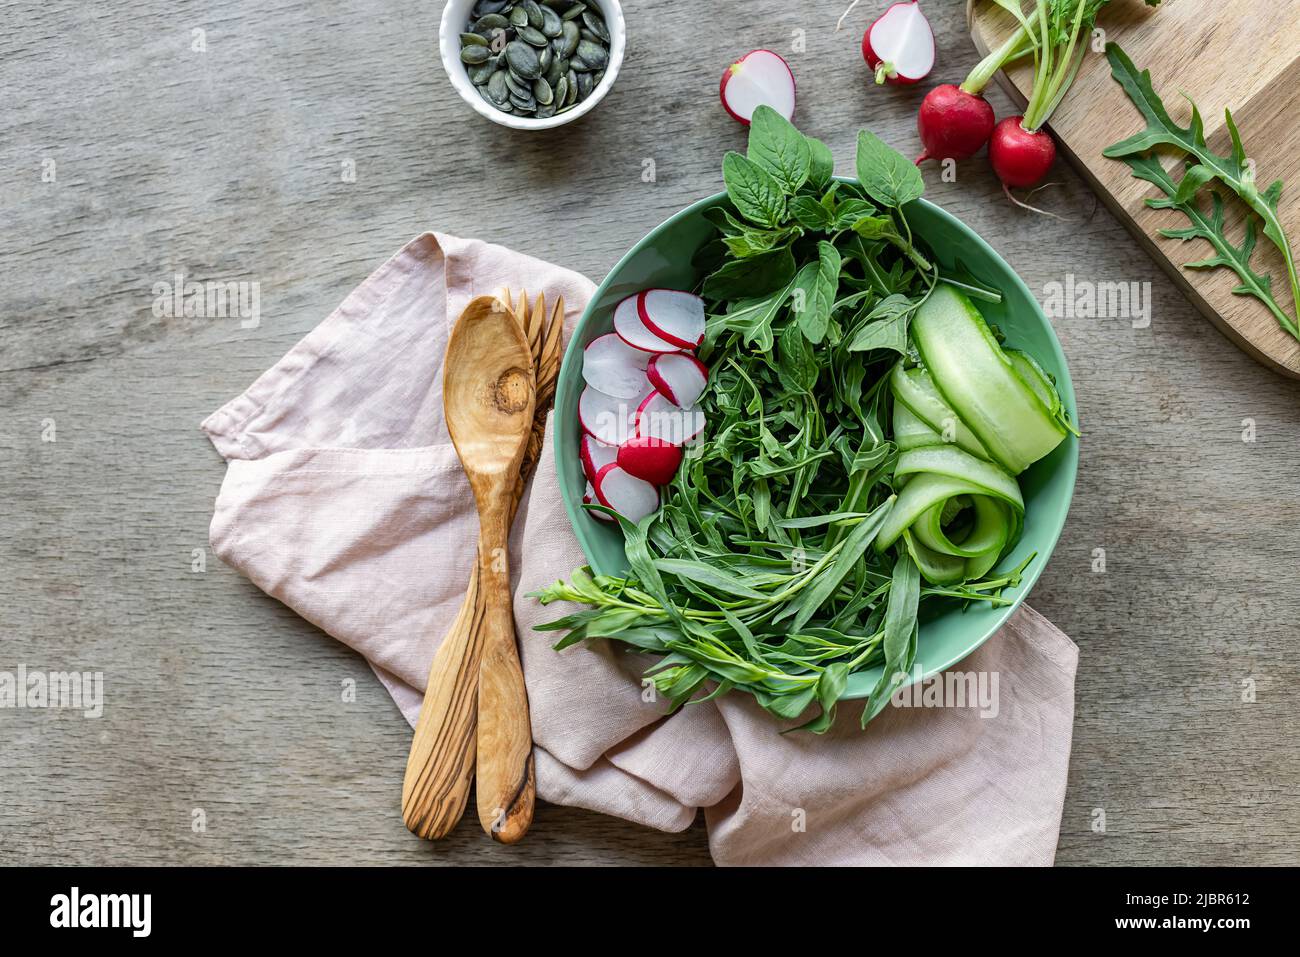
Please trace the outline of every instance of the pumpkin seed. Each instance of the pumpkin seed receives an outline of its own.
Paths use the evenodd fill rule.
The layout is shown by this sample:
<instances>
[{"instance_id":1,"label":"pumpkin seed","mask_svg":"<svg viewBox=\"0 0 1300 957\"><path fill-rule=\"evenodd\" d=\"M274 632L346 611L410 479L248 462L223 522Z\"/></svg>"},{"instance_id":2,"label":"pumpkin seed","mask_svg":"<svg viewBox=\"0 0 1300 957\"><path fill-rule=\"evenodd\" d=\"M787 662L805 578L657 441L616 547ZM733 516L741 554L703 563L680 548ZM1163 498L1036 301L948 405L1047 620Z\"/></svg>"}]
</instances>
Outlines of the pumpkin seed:
<instances>
[{"instance_id":1,"label":"pumpkin seed","mask_svg":"<svg viewBox=\"0 0 1300 957\"><path fill-rule=\"evenodd\" d=\"M565 71L562 59L553 55L551 61L544 75L546 82L554 88L559 81L564 75Z\"/></svg>"},{"instance_id":2,"label":"pumpkin seed","mask_svg":"<svg viewBox=\"0 0 1300 957\"><path fill-rule=\"evenodd\" d=\"M602 69L608 65L608 51L597 42L583 40L579 43L576 54L580 58L593 69Z\"/></svg>"},{"instance_id":3,"label":"pumpkin seed","mask_svg":"<svg viewBox=\"0 0 1300 957\"><path fill-rule=\"evenodd\" d=\"M508 91L518 97L525 97L531 95L531 89L530 85L522 81L511 73L508 72L504 74L506 78L506 83Z\"/></svg>"},{"instance_id":4,"label":"pumpkin seed","mask_svg":"<svg viewBox=\"0 0 1300 957\"><path fill-rule=\"evenodd\" d=\"M565 11L562 15L562 20L567 21L574 20L582 15L583 12L587 9L586 4L580 2L574 4Z\"/></svg>"},{"instance_id":5,"label":"pumpkin seed","mask_svg":"<svg viewBox=\"0 0 1300 957\"><path fill-rule=\"evenodd\" d=\"M581 38L593 43L597 44L601 43L599 36L585 27L579 29Z\"/></svg>"},{"instance_id":6,"label":"pumpkin seed","mask_svg":"<svg viewBox=\"0 0 1300 957\"><path fill-rule=\"evenodd\" d=\"M580 31L576 24L570 21L564 21L562 28L562 38L564 42L563 48L560 52L566 57L572 57L577 49L580 41Z\"/></svg>"},{"instance_id":7,"label":"pumpkin seed","mask_svg":"<svg viewBox=\"0 0 1300 957\"><path fill-rule=\"evenodd\" d=\"M496 71L491 76L486 85L489 96L497 106L509 100L508 72L502 71Z\"/></svg>"},{"instance_id":8,"label":"pumpkin seed","mask_svg":"<svg viewBox=\"0 0 1300 957\"><path fill-rule=\"evenodd\" d=\"M539 104L535 114L536 118L541 119L549 118L555 115L557 111L554 102L550 104Z\"/></svg>"},{"instance_id":9,"label":"pumpkin seed","mask_svg":"<svg viewBox=\"0 0 1300 957\"><path fill-rule=\"evenodd\" d=\"M554 103L558 106L562 105L566 102L568 95L568 78L562 75L554 86Z\"/></svg>"},{"instance_id":10,"label":"pumpkin seed","mask_svg":"<svg viewBox=\"0 0 1300 957\"><path fill-rule=\"evenodd\" d=\"M594 88L594 84L591 73L581 71L578 75L578 86L579 100L585 100L591 93Z\"/></svg>"},{"instance_id":11,"label":"pumpkin seed","mask_svg":"<svg viewBox=\"0 0 1300 957\"><path fill-rule=\"evenodd\" d=\"M523 0L522 7L526 13L527 23L535 29L540 29L543 24L543 17L540 6L536 2L536 0Z\"/></svg>"},{"instance_id":12,"label":"pumpkin seed","mask_svg":"<svg viewBox=\"0 0 1300 957\"><path fill-rule=\"evenodd\" d=\"M537 105L537 101L531 95L526 98L518 97L512 95L509 100L515 108L531 111L536 109Z\"/></svg>"},{"instance_id":13,"label":"pumpkin seed","mask_svg":"<svg viewBox=\"0 0 1300 957\"><path fill-rule=\"evenodd\" d=\"M559 14L553 9L549 7L542 7L542 19L541 32L549 38L559 37L562 32L562 20Z\"/></svg>"},{"instance_id":14,"label":"pumpkin seed","mask_svg":"<svg viewBox=\"0 0 1300 957\"><path fill-rule=\"evenodd\" d=\"M532 80L538 78L543 72L538 54L534 48L526 43L519 40L515 40L508 43L505 49L504 54L510 69L521 78Z\"/></svg>"},{"instance_id":15,"label":"pumpkin seed","mask_svg":"<svg viewBox=\"0 0 1300 957\"><path fill-rule=\"evenodd\" d=\"M488 14L475 21L471 28L473 32L486 36L490 35L493 30L500 29L507 29L510 25L510 21L504 16L500 14Z\"/></svg>"},{"instance_id":16,"label":"pumpkin seed","mask_svg":"<svg viewBox=\"0 0 1300 957\"><path fill-rule=\"evenodd\" d=\"M573 109L576 103L569 103L564 106L556 111L556 115L558 115L567 112L572 109Z\"/></svg>"},{"instance_id":17,"label":"pumpkin seed","mask_svg":"<svg viewBox=\"0 0 1300 957\"><path fill-rule=\"evenodd\" d=\"M539 30L535 29L530 26L525 26L518 29L518 38L535 47L549 47L549 39Z\"/></svg>"},{"instance_id":18,"label":"pumpkin seed","mask_svg":"<svg viewBox=\"0 0 1300 957\"><path fill-rule=\"evenodd\" d=\"M605 75L605 70L598 70L592 74L593 86L599 86Z\"/></svg>"},{"instance_id":19,"label":"pumpkin seed","mask_svg":"<svg viewBox=\"0 0 1300 957\"><path fill-rule=\"evenodd\" d=\"M548 46L541 51L539 58L539 62L543 75L548 71L555 58L552 50Z\"/></svg>"},{"instance_id":20,"label":"pumpkin seed","mask_svg":"<svg viewBox=\"0 0 1300 957\"><path fill-rule=\"evenodd\" d=\"M476 46L488 46L488 41L486 37L477 33L464 33L460 34L460 39L462 47L475 45Z\"/></svg>"},{"instance_id":21,"label":"pumpkin seed","mask_svg":"<svg viewBox=\"0 0 1300 957\"><path fill-rule=\"evenodd\" d=\"M471 81L475 86L480 86L487 83L490 79L497 71L497 63L494 57L485 62L485 63L468 67L468 74Z\"/></svg>"},{"instance_id":22,"label":"pumpkin seed","mask_svg":"<svg viewBox=\"0 0 1300 957\"><path fill-rule=\"evenodd\" d=\"M465 64L472 65L481 64L487 61L492 54L486 45L468 45L461 48L461 59Z\"/></svg>"},{"instance_id":23,"label":"pumpkin seed","mask_svg":"<svg viewBox=\"0 0 1300 957\"><path fill-rule=\"evenodd\" d=\"M510 6L510 0L478 0L473 9L472 14L475 17L480 17L492 14L498 14Z\"/></svg>"},{"instance_id":24,"label":"pumpkin seed","mask_svg":"<svg viewBox=\"0 0 1300 957\"><path fill-rule=\"evenodd\" d=\"M570 104L576 101L579 91L579 87L578 74L571 67L567 74L567 80L569 89L568 94L568 99Z\"/></svg>"},{"instance_id":25,"label":"pumpkin seed","mask_svg":"<svg viewBox=\"0 0 1300 957\"><path fill-rule=\"evenodd\" d=\"M582 19L587 29L597 36L601 42L608 44L611 40L606 25L601 17L591 10L587 10L582 13Z\"/></svg>"},{"instance_id":26,"label":"pumpkin seed","mask_svg":"<svg viewBox=\"0 0 1300 957\"><path fill-rule=\"evenodd\" d=\"M490 35L489 48L495 53L499 53L503 51L505 46L509 39L508 32L504 29L494 29Z\"/></svg>"},{"instance_id":27,"label":"pumpkin seed","mask_svg":"<svg viewBox=\"0 0 1300 957\"><path fill-rule=\"evenodd\" d=\"M517 28L528 25L528 18L527 11L521 6L513 8L509 15L509 20L512 25Z\"/></svg>"},{"instance_id":28,"label":"pumpkin seed","mask_svg":"<svg viewBox=\"0 0 1300 957\"><path fill-rule=\"evenodd\" d=\"M538 104L547 105L552 103L555 95L553 89L543 77L533 82L532 89L533 95Z\"/></svg>"}]
</instances>

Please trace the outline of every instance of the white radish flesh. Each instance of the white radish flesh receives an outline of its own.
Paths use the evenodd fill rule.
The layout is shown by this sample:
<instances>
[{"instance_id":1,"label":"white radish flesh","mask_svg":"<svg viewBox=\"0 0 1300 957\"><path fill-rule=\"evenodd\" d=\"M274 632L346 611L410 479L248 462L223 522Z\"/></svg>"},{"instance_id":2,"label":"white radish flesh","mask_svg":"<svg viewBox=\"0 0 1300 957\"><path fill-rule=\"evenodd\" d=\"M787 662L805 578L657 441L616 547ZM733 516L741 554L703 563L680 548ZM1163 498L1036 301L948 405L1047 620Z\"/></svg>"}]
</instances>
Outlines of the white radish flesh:
<instances>
[{"instance_id":1,"label":"white radish flesh","mask_svg":"<svg viewBox=\"0 0 1300 957\"><path fill-rule=\"evenodd\" d=\"M593 480L601 468L616 461L619 447L604 443L588 434L581 437L580 444L580 458L584 472L589 480Z\"/></svg>"},{"instance_id":2,"label":"white radish flesh","mask_svg":"<svg viewBox=\"0 0 1300 957\"><path fill-rule=\"evenodd\" d=\"M646 376L651 385L674 405L683 408L693 407L707 384L708 369L695 357L686 353L670 353L654 356L647 367Z\"/></svg>"},{"instance_id":3,"label":"white radish flesh","mask_svg":"<svg viewBox=\"0 0 1300 957\"><path fill-rule=\"evenodd\" d=\"M748 125L756 108L761 105L768 105L788 120L793 116L795 105L795 81L787 62L777 54L768 50L754 50L729 66L723 75L720 86L720 96L724 107L733 118Z\"/></svg>"},{"instance_id":4,"label":"white radish flesh","mask_svg":"<svg viewBox=\"0 0 1300 957\"><path fill-rule=\"evenodd\" d=\"M642 321L638 306L639 292L624 299L616 306L613 316L614 331L625 343L635 349L650 353L657 353L677 351L679 347L657 336Z\"/></svg>"},{"instance_id":5,"label":"white radish flesh","mask_svg":"<svg viewBox=\"0 0 1300 957\"><path fill-rule=\"evenodd\" d=\"M659 492L655 486L630 474L616 463L604 467L592 484L599 502L617 512L627 520L635 523L659 509Z\"/></svg>"},{"instance_id":6,"label":"white radish flesh","mask_svg":"<svg viewBox=\"0 0 1300 957\"><path fill-rule=\"evenodd\" d=\"M579 422L585 432L605 444L616 446L636 432L634 427L637 413L648 397L658 394L648 388L647 382L647 395L630 399L609 396L589 387L585 388L579 399Z\"/></svg>"},{"instance_id":7,"label":"white radish flesh","mask_svg":"<svg viewBox=\"0 0 1300 957\"><path fill-rule=\"evenodd\" d=\"M656 485L664 485L671 481L681 463L683 457L681 447L651 438L631 438L622 444L617 451L617 464L631 475Z\"/></svg>"},{"instance_id":8,"label":"white radish flesh","mask_svg":"<svg viewBox=\"0 0 1300 957\"><path fill-rule=\"evenodd\" d=\"M688 292L663 289L649 289L642 292L638 300L638 312L643 323L654 335L683 349L695 349L703 340L705 329L705 312L703 299Z\"/></svg>"},{"instance_id":9,"label":"white radish flesh","mask_svg":"<svg viewBox=\"0 0 1300 957\"><path fill-rule=\"evenodd\" d=\"M582 501L586 505L601 504L590 481L589 481L586 486ZM611 516L604 512L598 511L589 511L589 514L598 519L605 522L613 522L615 521Z\"/></svg>"},{"instance_id":10,"label":"white radish flesh","mask_svg":"<svg viewBox=\"0 0 1300 957\"><path fill-rule=\"evenodd\" d=\"M695 408L679 408L660 392L651 393L639 406L635 415L635 435L642 438L653 438L676 445L684 445L701 433L706 422L702 410Z\"/></svg>"},{"instance_id":11,"label":"white radish flesh","mask_svg":"<svg viewBox=\"0 0 1300 957\"><path fill-rule=\"evenodd\" d=\"M610 333L594 339L585 349L583 355L583 376L587 385L605 394L618 398L633 398L644 393L646 385L645 369L652 354L630 347L616 334Z\"/></svg>"},{"instance_id":12,"label":"white radish flesh","mask_svg":"<svg viewBox=\"0 0 1300 957\"><path fill-rule=\"evenodd\" d=\"M935 57L935 46L932 28L916 1L894 3L871 26L864 37L863 52L870 67L876 72L876 82L913 83L927 76L933 68Z\"/></svg>"}]
</instances>

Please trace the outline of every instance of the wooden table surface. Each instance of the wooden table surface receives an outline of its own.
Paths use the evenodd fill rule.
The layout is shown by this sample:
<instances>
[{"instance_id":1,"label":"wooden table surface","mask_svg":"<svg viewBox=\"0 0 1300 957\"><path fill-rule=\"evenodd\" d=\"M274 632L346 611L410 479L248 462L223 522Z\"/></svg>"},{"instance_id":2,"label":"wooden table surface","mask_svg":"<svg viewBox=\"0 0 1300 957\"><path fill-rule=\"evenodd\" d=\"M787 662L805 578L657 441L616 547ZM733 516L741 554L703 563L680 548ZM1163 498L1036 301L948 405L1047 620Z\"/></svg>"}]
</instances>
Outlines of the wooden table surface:
<instances>
[{"instance_id":1,"label":"wooden table surface","mask_svg":"<svg viewBox=\"0 0 1300 957\"><path fill-rule=\"evenodd\" d=\"M413 235L432 228L507 244L599 277L654 224L720 185L720 155L746 138L716 101L722 67L749 48L767 46L787 56L799 80L798 124L831 144L841 171L851 170L855 130L866 125L909 154L918 151L913 115L924 89L869 88L857 43L880 1L867 0L837 34L841 0L757 0L727 5L641 0L627 3L628 55L611 96L579 124L544 134L513 133L481 120L453 93L435 54L441 4L126 0L113 4L5 4L0 44L0 544L0 669L103 671L106 709L98 720L56 710L0 710L0 863L482 863L707 864L703 826L672 836L573 809L542 806L528 842L510 850L489 844L468 822L443 846L420 843L404 830L397 806L410 730L362 660L253 587L206 550L208 521L225 466L196 426L206 414L243 389L325 316L366 274ZM960 165L953 183L926 169L928 195L981 232L1043 298L1054 281L1149 283L1151 320L1056 318L1079 398L1084 437L1078 487L1065 534L1031 601L1081 645L1074 745L1058 855L1060 864L1295 863L1300 830L1300 699L1295 695L1300 592L1288 577L1300 563L1300 385L1261 369L1231 346L1186 301L1068 168L1036 198L1066 221L1022 213L1003 200L982 156ZM260 282L261 323L154 315L154 286L181 271L187 279ZM960 0L926 0L940 42L934 81L958 82L975 61Z\"/></svg>"}]
</instances>

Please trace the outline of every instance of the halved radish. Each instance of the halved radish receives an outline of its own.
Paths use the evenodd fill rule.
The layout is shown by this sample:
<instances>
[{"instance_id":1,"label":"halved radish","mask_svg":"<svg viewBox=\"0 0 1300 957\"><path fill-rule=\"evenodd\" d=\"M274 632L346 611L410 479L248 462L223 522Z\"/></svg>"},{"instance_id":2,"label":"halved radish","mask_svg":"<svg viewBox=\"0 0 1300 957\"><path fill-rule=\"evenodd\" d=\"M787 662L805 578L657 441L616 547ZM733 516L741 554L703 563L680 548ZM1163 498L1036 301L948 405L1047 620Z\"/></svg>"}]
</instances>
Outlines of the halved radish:
<instances>
[{"instance_id":1,"label":"halved radish","mask_svg":"<svg viewBox=\"0 0 1300 957\"><path fill-rule=\"evenodd\" d=\"M704 429L705 419L702 410L695 408L679 408L660 392L654 391L639 404L634 417L634 436L657 439L676 445L683 445L695 438Z\"/></svg>"},{"instance_id":2,"label":"halved radish","mask_svg":"<svg viewBox=\"0 0 1300 957\"><path fill-rule=\"evenodd\" d=\"M646 376L651 385L674 405L684 408L693 407L707 384L708 368L692 355L682 352L656 355L650 360L646 372Z\"/></svg>"},{"instance_id":3,"label":"halved radish","mask_svg":"<svg viewBox=\"0 0 1300 957\"><path fill-rule=\"evenodd\" d=\"M585 505L597 504L602 504L597 497L590 480L586 485L585 491L582 500ZM599 511L590 511L589 514L598 519L605 522L615 522L614 518L606 513Z\"/></svg>"},{"instance_id":4,"label":"halved radish","mask_svg":"<svg viewBox=\"0 0 1300 957\"><path fill-rule=\"evenodd\" d=\"M724 71L720 86L720 95L723 106L734 119L748 125L755 109L760 105L767 104L788 120L792 117L795 107L795 80L787 62L779 55L769 50L761 49L750 52L732 64Z\"/></svg>"},{"instance_id":5,"label":"halved radish","mask_svg":"<svg viewBox=\"0 0 1300 957\"><path fill-rule=\"evenodd\" d=\"M644 393L647 381L645 371L651 354L627 345L617 334L609 333L594 339L585 349L583 355L583 377L587 385L605 394L619 398L633 398Z\"/></svg>"},{"instance_id":6,"label":"halved radish","mask_svg":"<svg viewBox=\"0 0 1300 957\"><path fill-rule=\"evenodd\" d=\"M617 460L618 447L603 442L586 433L580 440L580 459L583 469L589 480L593 479L602 467Z\"/></svg>"},{"instance_id":7,"label":"halved radish","mask_svg":"<svg viewBox=\"0 0 1300 957\"><path fill-rule=\"evenodd\" d=\"M636 434L634 425L638 411L649 397L657 394L647 384L646 393L641 396L628 399L606 395L590 387L585 388L579 398L579 422L584 431L605 444L616 446L629 437Z\"/></svg>"},{"instance_id":8,"label":"halved radish","mask_svg":"<svg viewBox=\"0 0 1300 957\"><path fill-rule=\"evenodd\" d=\"M705 329L705 317L704 302L700 297L687 292L664 289L649 289L641 292L637 303L639 316L645 326L659 338L672 343L683 349L694 349L703 341Z\"/></svg>"},{"instance_id":9,"label":"halved radish","mask_svg":"<svg viewBox=\"0 0 1300 957\"><path fill-rule=\"evenodd\" d=\"M656 485L664 485L671 481L681 463L683 455L680 447L656 438L633 437L624 442L617 450L617 464L630 474Z\"/></svg>"},{"instance_id":10,"label":"halved radish","mask_svg":"<svg viewBox=\"0 0 1300 957\"><path fill-rule=\"evenodd\" d=\"M927 19L920 9L918 0L893 3L868 29L863 36L862 49L864 58L874 72L876 83L912 84L926 77L932 69L935 61L935 46L933 32Z\"/></svg>"},{"instance_id":11,"label":"halved radish","mask_svg":"<svg viewBox=\"0 0 1300 957\"><path fill-rule=\"evenodd\" d=\"M641 318L638 303L641 293L636 293L622 300L616 307L613 314L613 324L615 333L628 345L635 349L650 353L674 352L680 347L659 337L647 327Z\"/></svg>"},{"instance_id":12,"label":"halved radish","mask_svg":"<svg viewBox=\"0 0 1300 957\"><path fill-rule=\"evenodd\" d=\"M605 466L598 474L592 485L600 503L617 512L629 521L635 523L659 509L659 491L654 485L632 475L616 463Z\"/></svg>"}]
</instances>

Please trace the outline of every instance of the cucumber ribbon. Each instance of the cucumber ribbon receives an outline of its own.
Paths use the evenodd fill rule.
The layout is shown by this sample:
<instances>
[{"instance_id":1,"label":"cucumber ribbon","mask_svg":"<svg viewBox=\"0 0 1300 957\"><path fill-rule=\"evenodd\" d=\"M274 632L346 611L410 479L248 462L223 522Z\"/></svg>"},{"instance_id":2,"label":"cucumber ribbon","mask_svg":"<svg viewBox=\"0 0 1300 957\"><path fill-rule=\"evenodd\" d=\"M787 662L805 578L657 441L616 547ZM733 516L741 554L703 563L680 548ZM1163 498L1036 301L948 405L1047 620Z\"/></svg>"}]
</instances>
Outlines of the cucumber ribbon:
<instances>
[{"instance_id":1,"label":"cucumber ribbon","mask_svg":"<svg viewBox=\"0 0 1300 957\"><path fill-rule=\"evenodd\" d=\"M977 309L964 294L947 285L938 285L912 319L911 334L922 364L908 369L901 360L891 375L894 439L900 451L894 473L898 496L875 541L880 552L901 541L927 580L939 586L983 577L1016 542L1023 526L1024 502L1016 475L1057 447L1072 428L1054 385L1038 364L1024 352L1002 348Z\"/></svg>"}]
</instances>

